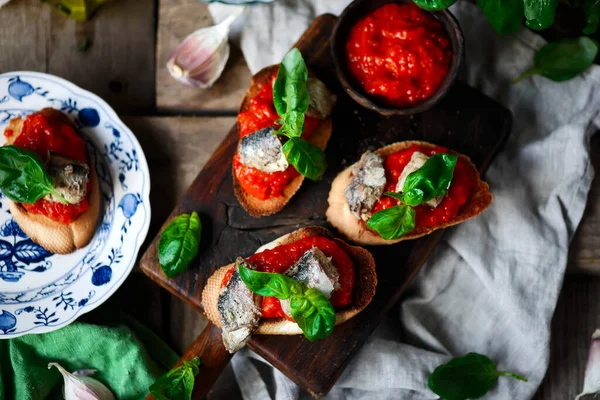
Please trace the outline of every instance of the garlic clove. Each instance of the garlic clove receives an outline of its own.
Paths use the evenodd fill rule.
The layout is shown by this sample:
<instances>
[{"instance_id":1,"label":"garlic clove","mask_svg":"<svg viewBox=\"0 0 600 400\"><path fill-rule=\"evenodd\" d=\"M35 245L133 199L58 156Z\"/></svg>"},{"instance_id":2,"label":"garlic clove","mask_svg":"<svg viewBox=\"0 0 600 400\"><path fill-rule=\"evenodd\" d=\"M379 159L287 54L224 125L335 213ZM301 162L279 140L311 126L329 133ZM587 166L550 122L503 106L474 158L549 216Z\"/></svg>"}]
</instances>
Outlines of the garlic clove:
<instances>
[{"instance_id":1,"label":"garlic clove","mask_svg":"<svg viewBox=\"0 0 600 400\"><path fill-rule=\"evenodd\" d=\"M229 58L230 48L228 41L228 35L231 24L241 15L245 7L237 7L233 13L219 24L197 30L184 39L176 48L167 62L167 68L172 77L186 85L204 89L212 86L221 75Z\"/></svg>"},{"instance_id":2,"label":"garlic clove","mask_svg":"<svg viewBox=\"0 0 600 400\"><path fill-rule=\"evenodd\" d=\"M86 375L94 373L96 371L88 369L77 371L74 373L70 373L63 368L59 363L49 363L48 368L56 367L64 378L64 384L63 395L66 400L115 400L115 398L111 391L104 385L100 382Z\"/></svg>"},{"instance_id":3,"label":"garlic clove","mask_svg":"<svg viewBox=\"0 0 600 400\"><path fill-rule=\"evenodd\" d=\"M584 399L589 395L593 395L600 394L600 329L597 329L592 336L592 341L589 352L588 360L586 366L583 392L576 397L575 400Z\"/></svg>"}]
</instances>

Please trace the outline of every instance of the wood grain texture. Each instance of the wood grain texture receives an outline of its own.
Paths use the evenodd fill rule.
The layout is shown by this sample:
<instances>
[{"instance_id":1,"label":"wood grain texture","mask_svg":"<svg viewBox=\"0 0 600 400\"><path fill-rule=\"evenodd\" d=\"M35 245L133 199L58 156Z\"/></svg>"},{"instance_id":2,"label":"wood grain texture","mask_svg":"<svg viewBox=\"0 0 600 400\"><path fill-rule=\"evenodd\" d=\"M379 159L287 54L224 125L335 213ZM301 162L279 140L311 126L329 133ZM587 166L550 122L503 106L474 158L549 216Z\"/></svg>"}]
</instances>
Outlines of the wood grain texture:
<instances>
[{"instance_id":1,"label":"wood grain texture","mask_svg":"<svg viewBox=\"0 0 600 400\"><path fill-rule=\"evenodd\" d=\"M108 102L117 112L146 113L154 109L154 0L121 0L108 3L101 8L90 21L76 22L56 13L38 0L20 0L11 2L0 10L0 73L18 70L29 70L54 74L98 95ZM79 51L79 45L83 39L88 39L92 45L85 51Z\"/></svg>"},{"instance_id":2,"label":"wood grain texture","mask_svg":"<svg viewBox=\"0 0 600 400\"><path fill-rule=\"evenodd\" d=\"M166 67L166 63L175 47L188 35L201 27L210 26L213 22L206 4L188 0L159 0L156 64L156 101L158 109L164 111L189 112L236 113L245 92L251 75L240 51L237 47L231 45L231 54L223 74L213 87L206 89L191 88L183 85L170 76Z\"/></svg>"},{"instance_id":3,"label":"wood grain texture","mask_svg":"<svg viewBox=\"0 0 600 400\"><path fill-rule=\"evenodd\" d=\"M248 216L234 197L232 189L231 164L239 136L236 125L229 133L187 191L171 216L185 212L196 211L200 214L203 225L203 239L199 255L187 272L174 279L166 279L157 261L156 238L142 258L141 268L152 278L202 312L201 293L207 279L217 267L227 264L238 255L249 256L261 245L304 225L327 225L324 216L327 205L327 196L332 179L341 170L358 159L365 150L402 140L421 139L448 146L471 157L479 168L485 168L507 135L510 128L510 113L495 102L461 82L457 82L445 100L433 110L411 117L398 116L385 118L361 108L344 95L338 86L329 54L328 39L335 20L334 16L324 16L317 19L297 44L310 67L330 87L341 95L333 116L334 131L329 147L336 150L327 152L329 169L322 181L306 183L282 212L274 216L257 219ZM382 314L394 304L442 234L438 232L419 240L371 249L378 263L379 287L373 302L358 316L336 328L332 336L313 344L299 336L254 336L248 345L309 392L317 396L326 393L355 353L378 323ZM391 260L402 260L402 265L389 268Z\"/></svg>"}]
</instances>

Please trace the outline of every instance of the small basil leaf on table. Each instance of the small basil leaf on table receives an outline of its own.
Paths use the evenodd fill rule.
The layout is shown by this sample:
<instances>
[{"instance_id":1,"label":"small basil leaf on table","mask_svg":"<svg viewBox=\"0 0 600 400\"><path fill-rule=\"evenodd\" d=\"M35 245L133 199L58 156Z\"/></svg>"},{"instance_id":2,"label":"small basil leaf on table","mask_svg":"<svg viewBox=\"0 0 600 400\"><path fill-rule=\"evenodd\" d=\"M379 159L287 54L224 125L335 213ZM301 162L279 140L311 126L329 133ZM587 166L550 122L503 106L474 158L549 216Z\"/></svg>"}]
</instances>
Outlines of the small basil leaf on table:
<instances>
[{"instance_id":1,"label":"small basil leaf on table","mask_svg":"<svg viewBox=\"0 0 600 400\"><path fill-rule=\"evenodd\" d=\"M586 18L586 25L583 30L584 34L590 35L596 32L600 24L600 0L583 0L582 4L582 8Z\"/></svg>"},{"instance_id":2,"label":"small basil leaf on table","mask_svg":"<svg viewBox=\"0 0 600 400\"><path fill-rule=\"evenodd\" d=\"M333 332L335 326L336 318L335 311L329 300L318 289L310 288L302 294L293 295L290 299L290 305L292 317L301 329L308 340L313 341L327 337Z\"/></svg>"},{"instance_id":3,"label":"small basil leaf on table","mask_svg":"<svg viewBox=\"0 0 600 400\"><path fill-rule=\"evenodd\" d=\"M527 382L527 379L514 373L497 371L493 361L483 355L475 353L470 353L462 357L452 359L447 363L437 367L429 377L428 382L429 388L437 395L446 400L457 400L474 399L482 397L492 388L498 377L503 376L512 377L519 380Z\"/></svg>"},{"instance_id":4,"label":"small basil leaf on table","mask_svg":"<svg viewBox=\"0 0 600 400\"><path fill-rule=\"evenodd\" d=\"M585 36L577 38L569 38L548 44L541 48L536 54L534 58L534 65L515 80L514 83L537 74L557 82L569 80L585 70L592 65L598 52L598 46L597 42Z\"/></svg>"},{"instance_id":5,"label":"small basil leaf on table","mask_svg":"<svg viewBox=\"0 0 600 400\"><path fill-rule=\"evenodd\" d=\"M159 262L166 276L172 278L183 272L198 253L201 236L201 222L199 216L195 211L190 214L182 214L173 219L167 226L162 233L160 237L158 246Z\"/></svg>"},{"instance_id":6,"label":"small basil leaf on table","mask_svg":"<svg viewBox=\"0 0 600 400\"><path fill-rule=\"evenodd\" d=\"M431 11L442 10L446 9L453 5L457 0L412 0L416 5L423 9Z\"/></svg>"},{"instance_id":7,"label":"small basil leaf on table","mask_svg":"<svg viewBox=\"0 0 600 400\"><path fill-rule=\"evenodd\" d=\"M320 148L305 141L303 138L291 137L282 147L285 156L288 162L302 175L312 180L320 180L327 168L327 164L325 154Z\"/></svg>"},{"instance_id":8,"label":"small basil leaf on table","mask_svg":"<svg viewBox=\"0 0 600 400\"><path fill-rule=\"evenodd\" d=\"M443 154L436 154L429 158L422 167L408 175L403 186L403 203L414 207L444 194L450 186L453 177L453 173L458 159L457 155L441 153Z\"/></svg>"},{"instance_id":9,"label":"small basil leaf on table","mask_svg":"<svg viewBox=\"0 0 600 400\"><path fill-rule=\"evenodd\" d=\"M415 222L416 214L413 207L406 205L400 205L377 212L368 220L367 225L370 229L377 231L384 240L392 240L400 238L405 234L412 231L415 227Z\"/></svg>"},{"instance_id":10,"label":"small basil leaf on table","mask_svg":"<svg viewBox=\"0 0 600 400\"><path fill-rule=\"evenodd\" d=\"M299 282L287 276L280 274L255 271L241 266L239 266L239 271L240 277L249 290L264 297L275 297L281 300L289 299L294 294L302 294L302 287Z\"/></svg>"},{"instance_id":11,"label":"small basil leaf on table","mask_svg":"<svg viewBox=\"0 0 600 400\"><path fill-rule=\"evenodd\" d=\"M308 77L308 70L299 50L294 48L285 56L279 67L278 73L273 86L273 101L277 112L281 118L282 125L278 133L284 134L290 137L300 137L303 131L305 113L308 109L310 101L308 90L306 84Z\"/></svg>"},{"instance_id":12,"label":"small basil leaf on table","mask_svg":"<svg viewBox=\"0 0 600 400\"><path fill-rule=\"evenodd\" d=\"M482 9L487 20L499 34L509 34L518 31L522 25L524 17L523 4L523 0L478 0L477 4Z\"/></svg>"},{"instance_id":13,"label":"small basil leaf on table","mask_svg":"<svg viewBox=\"0 0 600 400\"><path fill-rule=\"evenodd\" d=\"M29 204L34 203L46 195L51 194L55 196L65 203L68 203L61 195L56 192L52 179L46 172L43 162L35 152L23 149L13 145L0 147L0 188L5 195L10 199L14 201Z\"/></svg>"},{"instance_id":14,"label":"small basil leaf on table","mask_svg":"<svg viewBox=\"0 0 600 400\"><path fill-rule=\"evenodd\" d=\"M199 372L200 359L196 357L190 361L184 361L182 365L174 368L158 378L156 382L151 385L149 389L151 394L158 400L189 400L191 399L195 378Z\"/></svg>"}]
</instances>

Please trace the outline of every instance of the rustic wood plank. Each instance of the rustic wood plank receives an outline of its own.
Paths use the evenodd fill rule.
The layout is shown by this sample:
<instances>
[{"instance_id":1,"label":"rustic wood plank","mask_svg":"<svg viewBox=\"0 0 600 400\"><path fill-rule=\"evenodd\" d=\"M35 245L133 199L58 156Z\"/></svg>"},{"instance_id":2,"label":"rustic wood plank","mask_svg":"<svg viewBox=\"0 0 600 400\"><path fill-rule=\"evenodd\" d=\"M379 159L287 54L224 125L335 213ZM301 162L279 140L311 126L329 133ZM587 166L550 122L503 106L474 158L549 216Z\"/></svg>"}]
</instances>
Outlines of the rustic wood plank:
<instances>
[{"instance_id":1,"label":"rustic wood plank","mask_svg":"<svg viewBox=\"0 0 600 400\"><path fill-rule=\"evenodd\" d=\"M156 237L140 262L144 272L197 309L202 311L201 293L206 280L215 269L230 262L237 255L250 255L260 245L301 226L310 225L326 225L324 217L330 183L337 173L367 149L401 140L414 139L427 140L451 147L470 156L480 168L485 168L506 136L510 127L510 113L497 103L461 82L457 83L447 98L436 108L423 114L410 117L382 117L359 107L346 96L337 84L328 49L329 36L335 20L333 16L324 16L316 20L296 46L302 50L309 67L341 97L333 115L334 130L329 147L337 150L327 153L330 168L321 182L307 182L281 213L274 216L257 219L250 217L240 206L232 192L231 160L235 151L239 134L236 126L230 132L188 190L171 216L194 210L200 214L203 224L203 240L199 255L188 271L174 279L166 279L158 264L156 254ZM337 327L332 336L317 343L311 343L299 336L279 337L257 335L251 339L249 346L272 363L294 381L316 396L326 393L355 353L377 325L382 313L395 303L407 282L412 278L442 233L438 232L425 238L392 246L383 246L371 250L376 258L385 266L385 260L407 260L404 266L392 269L378 268L379 281L378 292L370 306L356 317Z\"/></svg>"},{"instance_id":2,"label":"rustic wood plank","mask_svg":"<svg viewBox=\"0 0 600 400\"><path fill-rule=\"evenodd\" d=\"M548 371L534 399L539 400L556 400L573 399L582 390L585 370L592 334L600 325L600 304L597 299L600 292L600 277L593 277L568 275L565 280L552 323L551 355Z\"/></svg>"},{"instance_id":3,"label":"rustic wood plank","mask_svg":"<svg viewBox=\"0 0 600 400\"><path fill-rule=\"evenodd\" d=\"M177 45L188 35L199 28L211 25L213 23L206 4L188 0L159 0L156 64L156 104L158 109L162 111L187 112L236 113L242 98L249 85L251 75L240 51L237 47L231 45L231 54L227 65L220 79L210 89L197 89L184 86L170 76L166 68L168 58Z\"/></svg>"},{"instance_id":4,"label":"rustic wood plank","mask_svg":"<svg viewBox=\"0 0 600 400\"><path fill-rule=\"evenodd\" d=\"M154 108L154 46L155 42L154 27L155 0L121 0L108 3L101 8L90 21L76 22L54 12L38 0L20 0L11 2L0 10L0 72L19 70L30 70L50 73L64 78L100 96L119 112L131 114L152 112ZM81 51L78 46L86 38L92 45L85 51Z\"/></svg>"},{"instance_id":5,"label":"rustic wood plank","mask_svg":"<svg viewBox=\"0 0 600 400\"><path fill-rule=\"evenodd\" d=\"M600 275L600 175L597 173L593 181L588 197L588 201L583 218L569 249L569 257L568 272L581 273L588 273ZM596 134L593 138L591 144L591 155L592 161L595 171L600 171L600 135Z\"/></svg>"}]
</instances>

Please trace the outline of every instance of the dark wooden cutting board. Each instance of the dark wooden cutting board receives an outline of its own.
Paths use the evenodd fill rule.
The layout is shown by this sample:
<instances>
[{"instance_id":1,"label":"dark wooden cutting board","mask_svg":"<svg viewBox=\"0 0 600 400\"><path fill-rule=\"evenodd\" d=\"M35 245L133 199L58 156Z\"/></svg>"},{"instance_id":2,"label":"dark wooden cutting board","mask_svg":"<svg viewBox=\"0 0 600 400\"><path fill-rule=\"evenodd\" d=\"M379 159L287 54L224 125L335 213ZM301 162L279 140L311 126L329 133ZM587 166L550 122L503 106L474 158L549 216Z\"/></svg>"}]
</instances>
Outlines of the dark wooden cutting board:
<instances>
[{"instance_id":1,"label":"dark wooden cutting board","mask_svg":"<svg viewBox=\"0 0 600 400\"><path fill-rule=\"evenodd\" d=\"M333 133L327 149L328 170L321 182L305 181L302 187L282 212L270 217L253 218L240 206L233 192L231 166L239 135L238 129L235 125L187 191L169 219L181 213L199 212L203 227L201 250L188 271L173 279L167 279L160 268L157 256L157 235L141 260L141 267L148 276L198 310L203 311L201 301L202 290L209 276L219 267L230 263L238 256L249 256L260 246L284 234L306 225L328 226L325 217L329 188L335 175L357 160L364 151L402 140L423 140L451 148L469 156L480 170L484 171L508 135L511 127L511 113L498 103L460 81L456 82L446 98L432 110L410 117L384 117L362 108L343 93L336 79L329 49L329 40L336 18L331 15L323 15L316 19L296 45L302 52L308 65L327 86L338 92L339 100L333 114ZM378 324L383 316L396 302L441 237L444 231L438 231L426 237L390 246L369 248L376 260L379 285L372 303L359 315L336 328L332 336L312 344L301 336L253 336L248 346L279 369L295 382L315 396L323 395L330 389L345 367Z\"/></svg>"}]
</instances>

